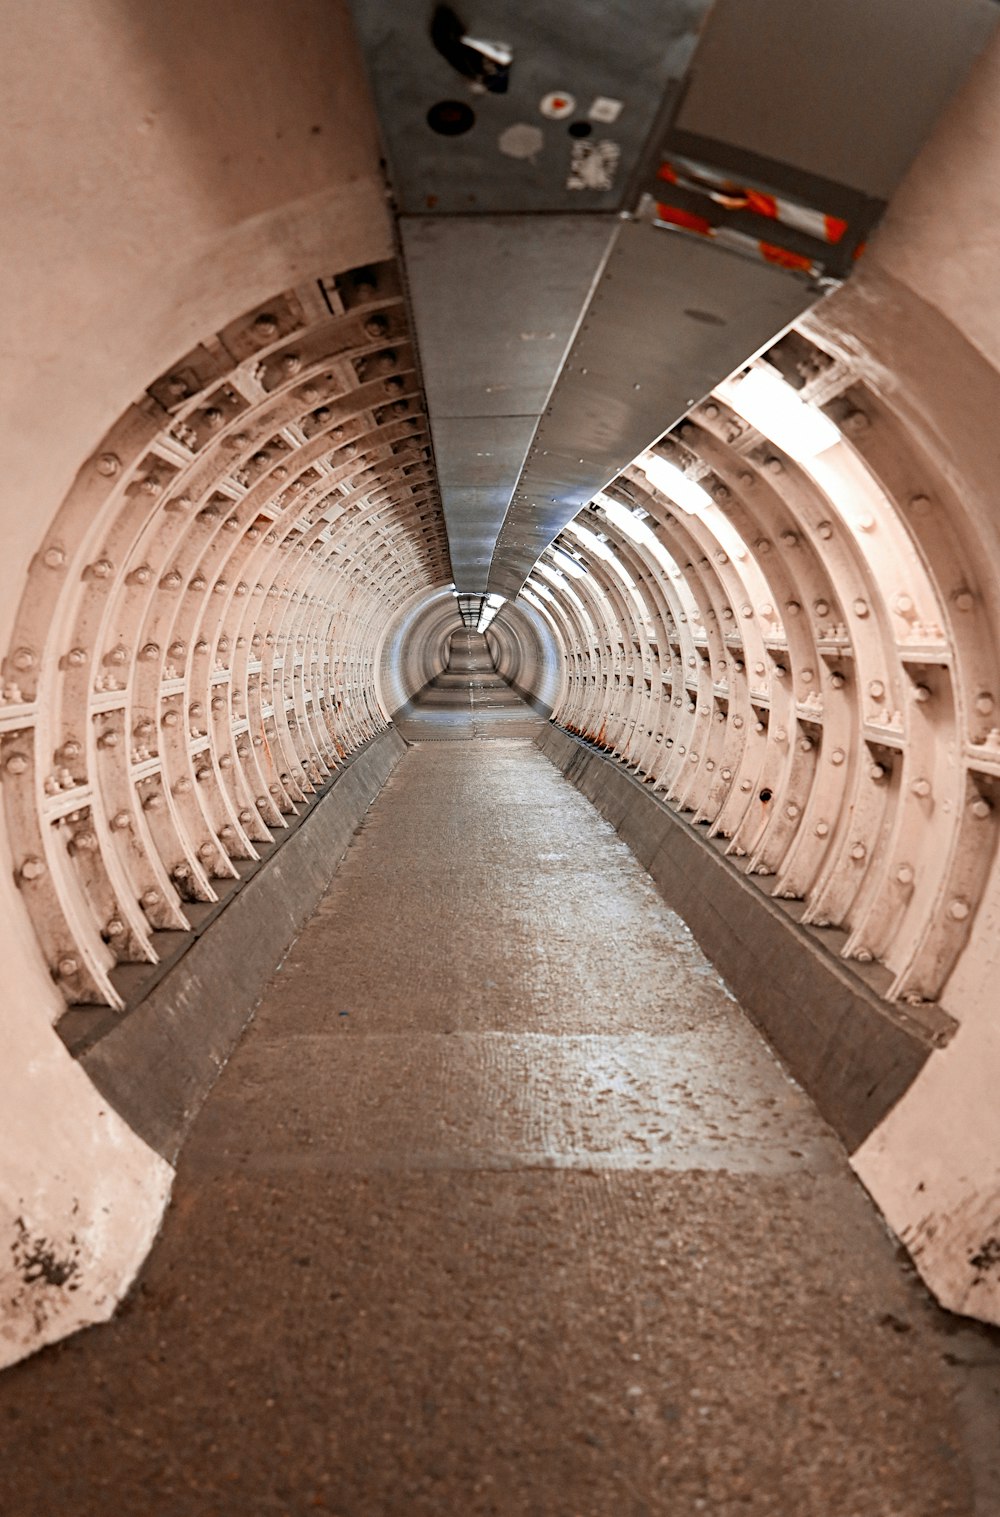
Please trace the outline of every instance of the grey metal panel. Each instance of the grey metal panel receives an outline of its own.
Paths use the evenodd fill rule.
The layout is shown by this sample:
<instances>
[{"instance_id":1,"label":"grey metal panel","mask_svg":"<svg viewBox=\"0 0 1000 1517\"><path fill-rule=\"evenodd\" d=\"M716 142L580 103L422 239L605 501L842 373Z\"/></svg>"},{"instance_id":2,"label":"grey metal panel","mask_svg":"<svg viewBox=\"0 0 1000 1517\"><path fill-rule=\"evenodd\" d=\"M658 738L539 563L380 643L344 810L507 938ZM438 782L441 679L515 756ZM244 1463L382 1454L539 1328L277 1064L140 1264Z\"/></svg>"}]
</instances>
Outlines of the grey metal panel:
<instances>
[{"instance_id":1,"label":"grey metal panel","mask_svg":"<svg viewBox=\"0 0 1000 1517\"><path fill-rule=\"evenodd\" d=\"M515 53L506 94L479 93L433 48L429 31L436 0L354 0L353 10L374 87L399 207L404 214L500 211L619 210L630 173L654 123L667 85L683 77L709 0L534 0L455 0L469 33L509 44ZM612 143L619 156L610 189L568 188L573 157L602 142ZM426 123L429 107L449 98L466 103L476 115L475 125L463 136L436 135ZM591 121L591 137L576 139L567 130L574 120L585 121L597 96L621 100L623 108L614 122ZM535 132L537 150L528 157L515 157L501 149L501 135L519 125ZM549 119L539 110L542 99L553 92L565 92L576 100L576 110L566 119Z\"/></svg>"},{"instance_id":2,"label":"grey metal panel","mask_svg":"<svg viewBox=\"0 0 1000 1517\"><path fill-rule=\"evenodd\" d=\"M540 415L617 222L613 216L571 216L501 216L401 219L400 228L430 417Z\"/></svg>"},{"instance_id":3,"label":"grey metal panel","mask_svg":"<svg viewBox=\"0 0 1000 1517\"><path fill-rule=\"evenodd\" d=\"M463 590L484 592L494 545L535 428L619 221L613 216L546 216L401 218L401 232L456 587Z\"/></svg>"},{"instance_id":4,"label":"grey metal panel","mask_svg":"<svg viewBox=\"0 0 1000 1517\"><path fill-rule=\"evenodd\" d=\"M510 417L439 417L432 425L441 496L448 533L454 582L459 590L483 590L495 542L536 425L536 416Z\"/></svg>"},{"instance_id":5,"label":"grey metal panel","mask_svg":"<svg viewBox=\"0 0 1000 1517\"><path fill-rule=\"evenodd\" d=\"M899 181L944 104L958 87L997 21L996 0L717 0L696 52L676 126L683 131L718 140L886 199Z\"/></svg>"},{"instance_id":6,"label":"grey metal panel","mask_svg":"<svg viewBox=\"0 0 1000 1517\"><path fill-rule=\"evenodd\" d=\"M534 439L498 541L489 578L489 590L512 596L518 591L538 555L576 513L635 456L683 416L705 394L770 341L816 300L816 292L804 279L699 239L638 223L623 223Z\"/></svg>"}]
</instances>

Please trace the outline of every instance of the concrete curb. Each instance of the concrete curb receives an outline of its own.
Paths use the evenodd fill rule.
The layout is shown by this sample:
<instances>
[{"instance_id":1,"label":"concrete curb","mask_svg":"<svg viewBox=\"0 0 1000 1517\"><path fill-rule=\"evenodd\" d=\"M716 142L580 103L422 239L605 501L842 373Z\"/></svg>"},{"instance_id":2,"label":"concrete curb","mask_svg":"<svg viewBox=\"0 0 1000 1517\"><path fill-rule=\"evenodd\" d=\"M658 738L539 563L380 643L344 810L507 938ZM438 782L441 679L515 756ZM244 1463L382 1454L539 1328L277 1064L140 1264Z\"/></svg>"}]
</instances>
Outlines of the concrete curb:
<instances>
[{"instance_id":1,"label":"concrete curb","mask_svg":"<svg viewBox=\"0 0 1000 1517\"><path fill-rule=\"evenodd\" d=\"M402 738L392 728L371 742L341 773L310 814L242 888L148 995L78 1058L97 1088L142 1139L173 1163L190 1126L245 1027L268 978L318 904L363 817L406 748Z\"/></svg>"},{"instance_id":2,"label":"concrete curb","mask_svg":"<svg viewBox=\"0 0 1000 1517\"><path fill-rule=\"evenodd\" d=\"M856 1150L908 1088L934 1048L947 1039L948 1019L930 1007L926 1025L901 1007L883 1000L776 902L751 883L737 867L610 757L551 723L537 741L540 749L610 822L653 878L669 906L681 916L742 1005L851 1152Z\"/></svg>"}]
</instances>

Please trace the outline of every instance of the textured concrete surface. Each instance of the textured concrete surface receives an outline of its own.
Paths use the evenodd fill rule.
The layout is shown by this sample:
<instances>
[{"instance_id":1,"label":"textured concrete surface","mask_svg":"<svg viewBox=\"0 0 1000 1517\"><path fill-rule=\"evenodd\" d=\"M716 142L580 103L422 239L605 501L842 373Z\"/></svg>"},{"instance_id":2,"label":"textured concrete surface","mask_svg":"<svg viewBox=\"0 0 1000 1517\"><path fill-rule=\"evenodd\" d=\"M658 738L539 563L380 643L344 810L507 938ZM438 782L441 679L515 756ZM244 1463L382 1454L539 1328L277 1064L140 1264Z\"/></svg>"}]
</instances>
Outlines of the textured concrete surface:
<instances>
[{"instance_id":1,"label":"textured concrete surface","mask_svg":"<svg viewBox=\"0 0 1000 1517\"><path fill-rule=\"evenodd\" d=\"M734 1517L988 1517L999 1400L995 1338L941 1314L903 1266L830 1131L780 1068L615 831L533 746L534 717L501 690L445 679L400 724L413 746L390 776L319 909L272 981L255 1020L198 1119L182 1157L171 1214L138 1288L117 1321L49 1350L0 1379L0 1509L6 1517L116 1512L174 1517L326 1511L342 1517L654 1517L704 1512Z\"/></svg>"},{"instance_id":2,"label":"textured concrete surface","mask_svg":"<svg viewBox=\"0 0 1000 1517\"><path fill-rule=\"evenodd\" d=\"M911 1085L939 1038L945 1041L955 1028L954 1021L934 1005L914 1010L886 1002L836 955L845 934L800 926L786 903L774 899L747 877L737 861L720 852L722 840L710 840L609 755L553 724L546 724L539 737L539 748L602 813L656 881L669 905L683 917L703 949L851 1152L859 1146Z\"/></svg>"},{"instance_id":3,"label":"textured concrete surface","mask_svg":"<svg viewBox=\"0 0 1000 1517\"><path fill-rule=\"evenodd\" d=\"M81 1062L102 1094L142 1138L173 1162L196 1114L239 1037L271 971L314 910L365 813L405 748L397 732L385 731L352 758L301 824L288 835L277 834L278 847L150 994L125 1017L114 1018L109 1031L81 1054Z\"/></svg>"}]
</instances>

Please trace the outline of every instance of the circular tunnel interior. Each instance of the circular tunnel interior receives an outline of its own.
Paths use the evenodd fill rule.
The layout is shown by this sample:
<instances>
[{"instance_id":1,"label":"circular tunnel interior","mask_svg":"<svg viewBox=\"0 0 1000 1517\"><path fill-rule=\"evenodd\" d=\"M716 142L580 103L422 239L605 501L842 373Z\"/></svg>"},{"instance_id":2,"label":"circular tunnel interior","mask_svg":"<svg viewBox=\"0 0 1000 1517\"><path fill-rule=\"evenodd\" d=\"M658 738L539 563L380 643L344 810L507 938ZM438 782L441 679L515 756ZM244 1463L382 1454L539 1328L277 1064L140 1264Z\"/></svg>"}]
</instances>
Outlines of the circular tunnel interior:
<instances>
[{"instance_id":1,"label":"circular tunnel interior","mask_svg":"<svg viewBox=\"0 0 1000 1517\"><path fill-rule=\"evenodd\" d=\"M996 508L1000 332L987 288L1000 238L992 153L1000 139L1000 55L994 42L893 198L854 194L834 208L873 218L870 249L859 227L757 194L732 210L732 186L658 162L656 195L627 212L600 198L619 159L600 149L617 101L602 95L570 136L558 90L531 108L569 159L544 272L571 262L580 298L503 313L534 398L503 400L491 369L477 402L443 386L425 270L435 268L445 329L461 305L440 223L480 224L466 268L503 243L508 274L521 250L512 206L447 204L448 182L412 205L404 172L389 193L373 113L296 122L316 177L196 224L176 347L169 289L149 321L171 362L148 374L128 406L110 385L76 421L68 398L89 388L55 342L39 372L60 372L51 405L17 399L38 455L57 437L70 462L12 495L0 724L5 928L12 994L10 1216L37 1213L51 1233L77 1208L100 1275L88 1298L48 1318L19 1296L10 1358L111 1313L149 1251L170 1192L176 1154L153 1150L113 1114L75 1055L128 1017L201 931L380 743L405 741L414 706L494 690L560 743L629 781L620 809L649 802L822 960L824 980L866 1003L872 1044L908 1037L920 1054L889 1071L883 1117L851 1146L851 1162L940 1302L985 1322L1000 1323L1000 1144L995 983L1000 966L1000 522ZM663 314L662 357L635 379L609 362L599 411L577 345L617 297L627 352ZM808 976L797 981L803 1063L826 1072L847 1058L849 1008L817 1033ZM675 307L646 305L615 262L671 248L681 272ZM130 384L138 363L105 295L80 317L80 352L105 348ZM713 316L697 259L752 263L753 280ZM531 144L515 124L498 154L528 182L526 220L543 221ZM738 365L687 362L685 341L731 340ZM213 259L212 329L188 330ZM494 45L472 103L483 114L502 63ZM647 432L601 472L629 425ZM269 296L245 272L267 257ZM329 37L331 49L351 27L338 6ZM751 933L719 908L719 934ZM472 128L444 145L456 153L479 141ZM151 307L153 274L130 275ZM792 974L779 952L770 971L782 985ZM94 263L107 285L107 246ZM228 1054L211 1048L213 1078Z\"/></svg>"}]
</instances>

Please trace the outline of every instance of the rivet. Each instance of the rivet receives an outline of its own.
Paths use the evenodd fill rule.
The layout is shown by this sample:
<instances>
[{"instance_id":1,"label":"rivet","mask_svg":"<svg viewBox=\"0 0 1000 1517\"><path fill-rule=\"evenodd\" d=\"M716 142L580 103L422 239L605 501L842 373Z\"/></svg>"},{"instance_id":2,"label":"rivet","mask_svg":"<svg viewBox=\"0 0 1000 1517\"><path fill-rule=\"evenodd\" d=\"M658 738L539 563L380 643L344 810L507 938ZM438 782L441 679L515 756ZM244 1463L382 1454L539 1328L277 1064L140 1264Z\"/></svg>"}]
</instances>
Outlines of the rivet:
<instances>
[{"instance_id":1,"label":"rivet","mask_svg":"<svg viewBox=\"0 0 1000 1517\"><path fill-rule=\"evenodd\" d=\"M844 750L836 747L830 755L831 763L838 766L843 764L846 756Z\"/></svg>"},{"instance_id":2,"label":"rivet","mask_svg":"<svg viewBox=\"0 0 1000 1517\"><path fill-rule=\"evenodd\" d=\"M889 772L885 766L877 762L871 764L869 771L869 776L873 781L878 782L884 779Z\"/></svg>"},{"instance_id":3,"label":"rivet","mask_svg":"<svg viewBox=\"0 0 1000 1517\"><path fill-rule=\"evenodd\" d=\"M98 456L96 463L97 472L106 477L112 477L120 471L121 461L115 453L107 452Z\"/></svg>"},{"instance_id":4,"label":"rivet","mask_svg":"<svg viewBox=\"0 0 1000 1517\"><path fill-rule=\"evenodd\" d=\"M853 603L853 609L856 615L860 618L866 618L869 614L869 608L867 602L861 598L857 598Z\"/></svg>"},{"instance_id":5,"label":"rivet","mask_svg":"<svg viewBox=\"0 0 1000 1517\"><path fill-rule=\"evenodd\" d=\"M16 751L9 754L5 761L5 766L6 771L12 774L17 775L24 773L29 767L29 761L26 755Z\"/></svg>"},{"instance_id":6,"label":"rivet","mask_svg":"<svg viewBox=\"0 0 1000 1517\"><path fill-rule=\"evenodd\" d=\"M58 546L54 545L45 550L43 557L43 561L46 567L52 569L57 569L62 567L65 563L66 556L64 550Z\"/></svg>"},{"instance_id":7,"label":"rivet","mask_svg":"<svg viewBox=\"0 0 1000 1517\"><path fill-rule=\"evenodd\" d=\"M959 921L964 920L970 915L970 907L968 902L960 898L955 898L949 903L948 910L949 916L954 920Z\"/></svg>"},{"instance_id":8,"label":"rivet","mask_svg":"<svg viewBox=\"0 0 1000 1517\"><path fill-rule=\"evenodd\" d=\"M143 808L147 811L152 811L162 809L164 804L164 799L159 793L155 792L146 796L143 801Z\"/></svg>"},{"instance_id":9,"label":"rivet","mask_svg":"<svg viewBox=\"0 0 1000 1517\"><path fill-rule=\"evenodd\" d=\"M140 905L145 909L150 909L160 904L161 900L161 895L157 890L152 889L143 893L140 899Z\"/></svg>"},{"instance_id":10,"label":"rivet","mask_svg":"<svg viewBox=\"0 0 1000 1517\"><path fill-rule=\"evenodd\" d=\"M23 672L29 670L34 666L35 660L35 656L32 650L23 646L15 651L12 660L13 666L18 670Z\"/></svg>"},{"instance_id":11,"label":"rivet","mask_svg":"<svg viewBox=\"0 0 1000 1517\"><path fill-rule=\"evenodd\" d=\"M122 810L115 813L110 820L111 829L117 831L123 831L129 829L131 825L131 818L129 812Z\"/></svg>"},{"instance_id":12,"label":"rivet","mask_svg":"<svg viewBox=\"0 0 1000 1517\"><path fill-rule=\"evenodd\" d=\"M158 645L154 643L147 643L140 651L139 657L144 661L148 662L156 660L159 656L160 650Z\"/></svg>"},{"instance_id":13,"label":"rivet","mask_svg":"<svg viewBox=\"0 0 1000 1517\"><path fill-rule=\"evenodd\" d=\"M853 844L850 850L850 857L856 861L861 861L866 857L867 851L866 846L860 841Z\"/></svg>"},{"instance_id":14,"label":"rivet","mask_svg":"<svg viewBox=\"0 0 1000 1517\"><path fill-rule=\"evenodd\" d=\"M970 806L970 810L973 816L977 819L985 819L991 815L993 808L991 803L986 797L980 796L971 802Z\"/></svg>"},{"instance_id":15,"label":"rivet","mask_svg":"<svg viewBox=\"0 0 1000 1517\"><path fill-rule=\"evenodd\" d=\"M741 782L740 788L742 792L749 792L752 788L752 784L748 779Z\"/></svg>"},{"instance_id":16,"label":"rivet","mask_svg":"<svg viewBox=\"0 0 1000 1517\"><path fill-rule=\"evenodd\" d=\"M126 930L124 922L119 918L113 917L106 923L105 932L108 937L117 937L123 935Z\"/></svg>"},{"instance_id":17,"label":"rivet","mask_svg":"<svg viewBox=\"0 0 1000 1517\"><path fill-rule=\"evenodd\" d=\"M868 689L869 694L873 699L880 700L884 697L885 691L885 687L882 681L876 680L869 682Z\"/></svg>"},{"instance_id":18,"label":"rivet","mask_svg":"<svg viewBox=\"0 0 1000 1517\"><path fill-rule=\"evenodd\" d=\"M827 836L829 833L829 824L824 821L819 821L815 827L815 835L822 838Z\"/></svg>"},{"instance_id":19,"label":"rivet","mask_svg":"<svg viewBox=\"0 0 1000 1517\"><path fill-rule=\"evenodd\" d=\"M180 722L180 716L179 712L171 708L164 712L161 721L162 726L169 728L176 728Z\"/></svg>"},{"instance_id":20,"label":"rivet","mask_svg":"<svg viewBox=\"0 0 1000 1517\"><path fill-rule=\"evenodd\" d=\"M80 966L78 960L69 954L59 959L57 966L57 971L60 978L70 978L76 975L79 971Z\"/></svg>"},{"instance_id":21,"label":"rivet","mask_svg":"<svg viewBox=\"0 0 1000 1517\"><path fill-rule=\"evenodd\" d=\"M800 813L800 809L798 805L794 803L790 803L786 806L785 811L786 817L793 820L797 818Z\"/></svg>"},{"instance_id":22,"label":"rivet","mask_svg":"<svg viewBox=\"0 0 1000 1517\"><path fill-rule=\"evenodd\" d=\"M814 602L814 609L817 615L821 617L825 617L829 614L830 608L829 602L824 599L819 599Z\"/></svg>"},{"instance_id":23,"label":"rivet","mask_svg":"<svg viewBox=\"0 0 1000 1517\"><path fill-rule=\"evenodd\" d=\"M924 516L928 514L931 508L931 502L928 496L924 494L915 494L910 497L909 504L910 508L915 515L920 516Z\"/></svg>"},{"instance_id":24,"label":"rivet","mask_svg":"<svg viewBox=\"0 0 1000 1517\"><path fill-rule=\"evenodd\" d=\"M903 886L908 886L913 883L915 876L915 872L912 866L908 864L902 864L896 869L895 878L898 883Z\"/></svg>"},{"instance_id":25,"label":"rivet","mask_svg":"<svg viewBox=\"0 0 1000 1517\"><path fill-rule=\"evenodd\" d=\"M910 786L911 793L919 798L927 798L931 793L931 783L925 778L918 778L913 781Z\"/></svg>"},{"instance_id":26,"label":"rivet","mask_svg":"<svg viewBox=\"0 0 1000 1517\"><path fill-rule=\"evenodd\" d=\"M33 881L44 875L46 871L46 866L43 860L36 856L28 856L22 862L19 873L22 878L28 881Z\"/></svg>"},{"instance_id":27,"label":"rivet","mask_svg":"<svg viewBox=\"0 0 1000 1517\"><path fill-rule=\"evenodd\" d=\"M973 608L974 604L974 596L970 590L962 588L953 593L952 599L956 609L963 612L967 612Z\"/></svg>"},{"instance_id":28,"label":"rivet","mask_svg":"<svg viewBox=\"0 0 1000 1517\"><path fill-rule=\"evenodd\" d=\"M825 540L829 540L833 535L833 524L828 520L824 520L818 524L816 530L819 537Z\"/></svg>"},{"instance_id":29,"label":"rivet","mask_svg":"<svg viewBox=\"0 0 1000 1517\"><path fill-rule=\"evenodd\" d=\"M932 698L932 692L930 688L923 684L917 684L914 688L913 693L913 697L916 702L921 704L929 702Z\"/></svg>"}]
</instances>

